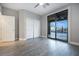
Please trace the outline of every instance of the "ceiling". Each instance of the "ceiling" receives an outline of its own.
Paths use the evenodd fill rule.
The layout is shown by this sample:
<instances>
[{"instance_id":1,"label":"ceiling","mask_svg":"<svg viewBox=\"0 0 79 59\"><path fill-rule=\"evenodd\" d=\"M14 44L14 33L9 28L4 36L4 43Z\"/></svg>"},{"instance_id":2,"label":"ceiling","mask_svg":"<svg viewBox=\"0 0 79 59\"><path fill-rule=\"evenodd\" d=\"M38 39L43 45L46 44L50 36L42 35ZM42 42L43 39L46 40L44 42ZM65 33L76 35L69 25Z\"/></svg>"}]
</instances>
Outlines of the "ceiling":
<instances>
[{"instance_id":1,"label":"ceiling","mask_svg":"<svg viewBox=\"0 0 79 59\"><path fill-rule=\"evenodd\" d=\"M36 8L34 8L37 3L2 3L1 5L5 7L17 10L21 10L22 9L27 10L31 12L35 13L39 15L42 15L50 12L56 9L64 6L68 4L69 3L50 3L50 5L45 8L44 9L41 5Z\"/></svg>"}]
</instances>

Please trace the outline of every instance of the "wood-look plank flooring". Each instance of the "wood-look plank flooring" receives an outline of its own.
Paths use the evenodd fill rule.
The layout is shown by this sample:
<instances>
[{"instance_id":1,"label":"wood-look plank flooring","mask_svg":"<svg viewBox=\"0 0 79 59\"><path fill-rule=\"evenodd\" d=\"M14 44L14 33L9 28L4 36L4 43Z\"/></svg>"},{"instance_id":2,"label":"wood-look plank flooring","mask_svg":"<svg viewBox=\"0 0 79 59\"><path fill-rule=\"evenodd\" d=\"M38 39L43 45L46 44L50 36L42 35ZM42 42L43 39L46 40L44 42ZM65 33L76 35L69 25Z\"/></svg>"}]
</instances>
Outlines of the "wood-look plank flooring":
<instances>
[{"instance_id":1,"label":"wood-look plank flooring","mask_svg":"<svg viewBox=\"0 0 79 59\"><path fill-rule=\"evenodd\" d=\"M31 39L23 41L18 41L12 42L13 44L2 46L0 46L0 56L78 56L79 54L79 46L74 46L69 44L65 42L58 41L44 38L37 38L35 39Z\"/></svg>"}]
</instances>

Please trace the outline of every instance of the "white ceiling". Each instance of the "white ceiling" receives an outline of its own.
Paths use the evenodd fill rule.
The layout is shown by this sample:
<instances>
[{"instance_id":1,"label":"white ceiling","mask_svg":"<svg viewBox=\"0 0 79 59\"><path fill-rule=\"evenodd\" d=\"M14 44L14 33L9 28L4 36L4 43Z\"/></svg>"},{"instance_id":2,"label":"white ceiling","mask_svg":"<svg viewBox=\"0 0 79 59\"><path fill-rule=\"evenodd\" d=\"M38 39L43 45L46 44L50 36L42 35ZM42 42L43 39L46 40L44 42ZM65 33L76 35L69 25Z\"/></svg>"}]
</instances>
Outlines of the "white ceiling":
<instances>
[{"instance_id":1,"label":"white ceiling","mask_svg":"<svg viewBox=\"0 0 79 59\"><path fill-rule=\"evenodd\" d=\"M53 10L54 10L63 6L67 5L69 3L50 3L50 6L48 6L45 8L41 7L43 6L39 6L36 8L33 7L38 3L2 3L1 5L5 7L17 10L21 10L22 9L27 10L31 12L35 13L39 15L42 15L52 11Z\"/></svg>"}]
</instances>

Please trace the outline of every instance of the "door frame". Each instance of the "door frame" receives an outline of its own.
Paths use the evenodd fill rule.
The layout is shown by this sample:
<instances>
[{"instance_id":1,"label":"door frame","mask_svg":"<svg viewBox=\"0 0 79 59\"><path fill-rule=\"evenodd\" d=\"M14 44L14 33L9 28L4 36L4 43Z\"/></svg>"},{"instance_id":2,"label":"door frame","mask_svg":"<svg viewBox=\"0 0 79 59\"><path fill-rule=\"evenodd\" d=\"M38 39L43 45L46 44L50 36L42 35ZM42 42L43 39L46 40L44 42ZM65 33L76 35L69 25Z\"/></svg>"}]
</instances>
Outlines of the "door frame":
<instances>
[{"instance_id":1,"label":"door frame","mask_svg":"<svg viewBox=\"0 0 79 59\"><path fill-rule=\"evenodd\" d=\"M55 23L55 38L53 38L49 37L49 34L47 32L47 38L57 40L61 41L68 42L68 27L67 30L67 40L66 41L61 39L56 38L57 35L56 30L56 21L54 21ZM68 20L67 22L67 28L68 26ZM50 28L49 24L48 25ZM60 19L60 21L61 21L61 20ZM52 22L52 21L51 20L51 22ZM49 21L49 23L50 23L50 22Z\"/></svg>"},{"instance_id":2,"label":"door frame","mask_svg":"<svg viewBox=\"0 0 79 59\"><path fill-rule=\"evenodd\" d=\"M56 36L56 21L58 20L51 20L49 23L48 18L48 15L47 17L47 38L57 40L65 42L68 42L68 27L67 30L67 40L66 41L61 39L57 39ZM49 33L50 29L48 28L50 28L49 24L51 22L54 21L55 23L55 38L53 38L49 37ZM68 9L66 9L67 11L67 28L68 26ZM61 21L60 19L59 21ZM60 10L60 12L61 12L61 11Z\"/></svg>"}]
</instances>

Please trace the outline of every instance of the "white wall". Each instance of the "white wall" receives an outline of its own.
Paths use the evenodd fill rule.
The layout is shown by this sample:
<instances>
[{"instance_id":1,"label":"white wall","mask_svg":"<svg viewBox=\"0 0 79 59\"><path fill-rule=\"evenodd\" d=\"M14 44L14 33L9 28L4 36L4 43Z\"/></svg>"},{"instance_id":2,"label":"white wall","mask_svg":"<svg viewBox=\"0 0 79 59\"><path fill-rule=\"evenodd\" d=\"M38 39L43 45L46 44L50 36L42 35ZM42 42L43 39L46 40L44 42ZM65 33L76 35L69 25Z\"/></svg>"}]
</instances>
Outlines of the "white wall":
<instances>
[{"instance_id":1,"label":"white wall","mask_svg":"<svg viewBox=\"0 0 79 59\"><path fill-rule=\"evenodd\" d=\"M69 8L68 6L70 5L68 5L63 7L62 7L55 10L47 14L41 16L41 36L43 37L47 37L47 16L61 11Z\"/></svg>"},{"instance_id":2,"label":"white wall","mask_svg":"<svg viewBox=\"0 0 79 59\"><path fill-rule=\"evenodd\" d=\"M0 41L14 41L15 39L15 17L14 16L10 16L0 15L0 26L1 24L0 29Z\"/></svg>"},{"instance_id":3,"label":"white wall","mask_svg":"<svg viewBox=\"0 0 79 59\"><path fill-rule=\"evenodd\" d=\"M30 12L28 11L22 10L19 11L19 37L20 37L20 39L24 40L23 39L33 38L33 31L34 31L34 37L39 37L40 36L40 16ZM33 29L33 25L34 25L34 29ZM34 29L36 29L34 30Z\"/></svg>"},{"instance_id":4,"label":"white wall","mask_svg":"<svg viewBox=\"0 0 79 59\"><path fill-rule=\"evenodd\" d=\"M17 10L10 9L2 6L1 6L2 8L0 10L2 12L2 15L15 16L15 36L16 36L16 40L18 40L18 39L20 37L21 39L23 39L27 37L28 38L26 35L26 32L25 31L27 31L28 32L28 30L26 30L26 27L28 27L26 26L28 24L26 23L27 21L25 19L29 19L29 18L33 20L33 19L36 20L35 23L39 23L37 25L34 25L37 30L37 31L34 29L35 31L34 31L34 34L37 34L33 36L36 37L40 36L40 25L39 24L40 24L40 21L39 18L40 18L40 16L36 14L29 12L30 11L20 10L20 11L16 11ZM39 27L39 28L36 28L36 26ZM19 27L21 27L19 28ZM21 30L19 31L19 30ZM19 33L19 32L21 32ZM19 21L20 20L20 21ZM20 23L20 24L19 23ZM25 25L26 24L26 25ZM26 27L25 26L26 26ZM32 32L33 33L33 32ZM30 37L30 36L29 37Z\"/></svg>"},{"instance_id":5,"label":"white wall","mask_svg":"<svg viewBox=\"0 0 79 59\"><path fill-rule=\"evenodd\" d=\"M51 14L53 14L63 10L68 9L68 41L69 43L79 45L79 27L78 29L79 21L79 4L73 4L66 6L55 10L48 14L42 16L41 20L41 24L42 28L41 26L41 32L43 37L47 37L47 16Z\"/></svg>"},{"instance_id":6,"label":"white wall","mask_svg":"<svg viewBox=\"0 0 79 59\"><path fill-rule=\"evenodd\" d=\"M0 10L2 14L2 15L15 16L15 33L16 39L17 41L20 36L21 39L25 39L27 37L28 39L31 35L29 35L27 36L26 33L29 32L32 34L32 32L33 34L32 30L28 30L25 28L30 28L29 27L29 26L27 27L27 22L28 23L26 19L30 19L35 21L32 22L34 22L34 34L35 34L34 37L39 37L40 35L40 18L39 20L40 16L31 12L23 10L18 11L11 9L1 6L0 9ZM30 26L32 27L33 27L33 25ZM19 22L19 20L20 20L20 21ZM19 27L20 27L20 28L19 29ZM35 30L35 28L36 28L36 29ZM20 33L19 34L19 32L20 32ZM26 27L25 27L25 26L26 26ZM32 35L32 36L33 36L33 35Z\"/></svg>"},{"instance_id":7,"label":"white wall","mask_svg":"<svg viewBox=\"0 0 79 59\"><path fill-rule=\"evenodd\" d=\"M43 37L47 37L47 15L43 15L42 17L41 15L41 36Z\"/></svg>"},{"instance_id":8,"label":"white wall","mask_svg":"<svg viewBox=\"0 0 79 59\"><path fill-rule=\"evenodd\" d=\"M19 18L18 11L4 7L2 5L1 11L3 16L4 15L11 16L15 16L15 35L17 41L19 37Z\"/></svg>"},{"instance_id":9,"label":"white wall","mask_svg":"<svg viewBox=\"0 0 79 59\"><path fill-rule=\"evenodd\" d=\"M79 27L78 29L79 21L79 4L74 4L76 5L71 5L70 8L71 12L70 10L70 17L71 15L70 22L70 38L69 42L72 44L74 44L79 45Z\"/></svg>"},{"instance_id":10,"label":"white wall","mask_svg":"<svg viewBox=\"0 0 79 59\"><path fill-rule=\"evenodd\" d=\"M0 7L0 16L1 14L1 5Z\"/></svg>"}]
</instances>

